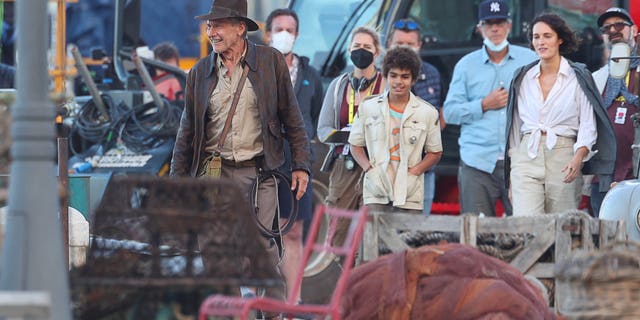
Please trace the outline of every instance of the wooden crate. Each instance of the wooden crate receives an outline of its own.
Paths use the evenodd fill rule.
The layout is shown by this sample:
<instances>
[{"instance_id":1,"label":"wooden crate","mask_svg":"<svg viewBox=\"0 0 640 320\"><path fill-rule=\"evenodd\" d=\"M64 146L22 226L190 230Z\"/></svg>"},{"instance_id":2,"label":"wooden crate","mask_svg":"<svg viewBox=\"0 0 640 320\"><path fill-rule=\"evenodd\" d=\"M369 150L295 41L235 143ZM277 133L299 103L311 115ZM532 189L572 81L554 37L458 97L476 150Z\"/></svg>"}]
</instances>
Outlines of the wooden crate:
<instances>
[{"instance_id":1,"label":"wooden crate","mask_svg":"<svg viewBox=\"0 0 640 320\"><path fill-rule=\"evenodd\" d=\"M408 233L445 233L458 242L476 247L486 253L488 247L479 245L478 240L484 235L519 236L527 239L519 252L515 253L508 259L503 259L526 275L531 275L542 281L549 289L550 304L558 306L558 297L553 294L555 283L554 273L555 263L568 256L571 251L578 249L593 250L613 241L626 240L625 221L611 221L594 219L579 211L559 214L530 217L511 217L505 218L479 217L471 215L459 216L446 216L432 215L426 218L420 215L398 213L388 214L370 211L370 219L365 228L362 249L362 261L369 261L378 257L380 248L386 248L392 252L402 251L411 247L402 236Z\"/></svg>"}]
</instances>

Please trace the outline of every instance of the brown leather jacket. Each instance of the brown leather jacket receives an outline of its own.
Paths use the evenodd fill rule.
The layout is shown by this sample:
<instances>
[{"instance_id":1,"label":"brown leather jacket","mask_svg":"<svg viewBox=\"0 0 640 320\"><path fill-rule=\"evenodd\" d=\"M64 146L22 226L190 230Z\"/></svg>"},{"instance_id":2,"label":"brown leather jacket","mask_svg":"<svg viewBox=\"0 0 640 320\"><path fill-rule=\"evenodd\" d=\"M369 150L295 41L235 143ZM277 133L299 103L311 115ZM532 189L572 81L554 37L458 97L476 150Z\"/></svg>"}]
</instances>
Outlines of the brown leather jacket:
<instances>
[{"instance_id":1,"label":"brown leather jacket","mask_svg":"<svg viewBox=\"0 0 640 320\"><path fill-rule=\"evenodd\" d=\"M274 170L284 163L282 127L285 131L284 136L289 142L292 150L292 169L310 171L310 143L305 130L303 121L291 83L287 66L283 56L274 49L247 41L247 55L245 60L249 67L248 79L251 83L256 94L262 127L262 134L266 169ZM205 121L210 97L217 83L217 70L215 70L216 52L198 61L188 74L185 91L185 105L175 143L171 164L170 175L190 175L195 177L206 155L204 151L205 135Z\"/></svg>"}]
</instances>

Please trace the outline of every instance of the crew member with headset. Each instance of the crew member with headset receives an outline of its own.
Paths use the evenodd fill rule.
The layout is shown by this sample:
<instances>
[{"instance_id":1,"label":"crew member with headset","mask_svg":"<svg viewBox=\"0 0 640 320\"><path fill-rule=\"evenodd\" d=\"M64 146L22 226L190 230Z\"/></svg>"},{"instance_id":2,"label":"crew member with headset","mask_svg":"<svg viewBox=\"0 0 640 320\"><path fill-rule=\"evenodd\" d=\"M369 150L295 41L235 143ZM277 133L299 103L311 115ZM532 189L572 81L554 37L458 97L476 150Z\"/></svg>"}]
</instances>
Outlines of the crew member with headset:
<instances>
[{"instance_id":1,"label":"crew member with headset","mask_svg":"<svg viewBox=\"0 0 640 320\"><path fill-rule=\"evenodd\" d=\"M332 80L326 92L319 118L317 133L320 141L331 144L331 148L325 159L322 167L322 171L330 171L328 195L326 199L327 205L345 209L357 209L362 203L362 190L360 181L363 175L362 168L356 164L351 155L350 146L347 141L348 135L343 133L349 130L361 102L368 96L381 93L384 89L383 78L374 64L374 60L382 51L378 33L373 29L366 27L358 27L352 33L352 38L348 50L354 68L353 72L346 73ZM344 231L342 224L336 232L336 239L339 243Z\"/></svg>"},{"instance_id":2,"label":"crew member with headset","mask_svg":"<svg viewBox=\"0 0 640 320\"><path fill-rule=\"evenodd\" d=\"M609 65L604 66L592 74L607 109L607 114L613 126L617 143L615 170L613 175L598 175L594 177L591 186L591 205L595 216L598 217L600 207L605 194L610 188L612 183L634 178L634 166L632 145L634 141L635 130L631 116L639 112L640 102L638 94L640 87L640 59L633 59L629 60L618 60L623 65L629 62L629 67L619 74L615 74L617 70L610 70ZM638 54L637 42L638 28L627 11L621 8L611 7L597 19L598 26L603 35L603 39L612 55L618 56L619 48L622 56L634 56Z\"/></svg>"}]
</instances>

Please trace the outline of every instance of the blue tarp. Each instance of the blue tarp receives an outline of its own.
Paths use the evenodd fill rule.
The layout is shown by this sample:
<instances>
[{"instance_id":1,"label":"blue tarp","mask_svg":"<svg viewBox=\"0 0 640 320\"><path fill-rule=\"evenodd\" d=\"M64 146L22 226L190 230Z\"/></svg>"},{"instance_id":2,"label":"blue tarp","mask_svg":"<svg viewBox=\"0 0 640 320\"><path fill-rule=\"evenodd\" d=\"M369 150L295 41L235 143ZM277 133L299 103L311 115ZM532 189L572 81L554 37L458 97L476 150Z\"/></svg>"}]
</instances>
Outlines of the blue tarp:
<instances>
[{"instance_id":1,"label":"blue tarp","mask_svg":"<svg viewBox=\"0 0 640 320\"><path fill-rule=\"evenodd\" d=\"M150 47L162 41L171 41L178 47L181 55L194 57L199 55L199 22L193 17L208 11L210 7L210 1L200 0L141 0L141 18L140 35L142 40ZM112 54L114 33L115 11L115 0L83 0L76 3L67 4L67 42L76 44L84 56L89 56L92 48L101 47L110 55Z\"/></svg>"}]
</instances>

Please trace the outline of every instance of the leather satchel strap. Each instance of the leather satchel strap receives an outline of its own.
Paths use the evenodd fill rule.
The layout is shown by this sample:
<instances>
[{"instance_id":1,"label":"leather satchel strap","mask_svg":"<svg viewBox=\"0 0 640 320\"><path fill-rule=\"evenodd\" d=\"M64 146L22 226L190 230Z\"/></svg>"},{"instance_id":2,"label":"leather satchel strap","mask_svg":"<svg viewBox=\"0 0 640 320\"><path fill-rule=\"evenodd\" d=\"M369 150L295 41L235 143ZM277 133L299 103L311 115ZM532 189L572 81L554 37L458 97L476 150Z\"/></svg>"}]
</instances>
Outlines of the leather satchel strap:
<instances>
[{"instance_id":1,"label":"leather satchel strap","mask_svg":"<svg viewBox=\"0 0 640 320\"><path fill-rule=\"evenodd\" d=\"M227 135L232 123L232 118L234 114L246 79L248 74L249 69L248 64L244 63L243 71L233 98L229 112L223 128L222 132L216 151L219 153L223 146Z\"/></svg>"}]
</instances>

